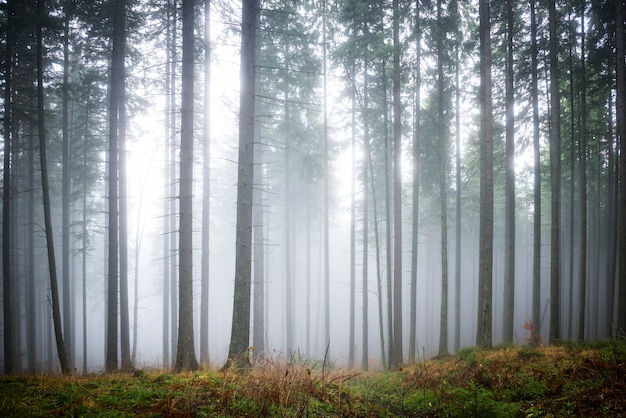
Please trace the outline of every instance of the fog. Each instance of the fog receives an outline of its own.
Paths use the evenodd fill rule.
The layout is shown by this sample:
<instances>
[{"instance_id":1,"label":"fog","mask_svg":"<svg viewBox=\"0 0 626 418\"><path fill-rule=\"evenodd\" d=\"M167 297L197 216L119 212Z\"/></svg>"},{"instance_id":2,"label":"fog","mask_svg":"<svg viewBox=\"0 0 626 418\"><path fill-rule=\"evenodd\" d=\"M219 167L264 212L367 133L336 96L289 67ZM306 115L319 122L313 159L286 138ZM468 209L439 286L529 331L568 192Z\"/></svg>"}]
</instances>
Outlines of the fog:
<instances>
[{"instance_id":1,"label":"fog","mask_svg":"<svg viewBox=\"0 0 626 418\"><path fill-rule=\"evenodd\" d=\"M388 255L387 229L394 227L385 210L386 191L385 164L391 155L383 141L390 126L384 126L389 97L373 97L371 108L363 110L357 104L366 76L347 74L340 58L327 68L329 156L327 173L323 171L322 123L321 47L310 41L311 79L296 79L283 91L277 87L289 77L271 82L274 67L259 65L259 77L267 83L257 89L257 116L255 120L262 160L254 188L260 195L263 227L263 277L253 277L253 287L264 286L264 330L266 347L254 347L254 355L286 359L328 360L336 367L348 367L351 287L351 203L354 195L355 359L363 354L363 323L367 323L369 369L383 369L381 337L389 357ZM164 81L166 55L159 18L152 16L128 38L135 55L127 59L128 129L128 277L131 347L136 346L134 365L138 368L172 369L178 315L167 296L176 286L169 283L177 264L179 126L167 127L168 119L178 122L180 102L169 107ZM232 322L235 264L239 91L239 13L222 4L212 22L210 118L210 142L203 133L203 61L196 59L195 80L193 260L195 352L199 356L201 252L209 253L209 363L203 366L219 369L227 360ZM425 77L420 87L422 119L418 128L422 133L418 230L412 226L413 139L415 98L408 88L402 93L402 315L404 363L409 345L412 238L418 236L417 260L416 351L420 359L438 355L442 296L441 236L435 108L434 54L424 57ZM83 153L91 159L84 167L73 161L69 292L70 316L69 348L72 367L79 373L101 372L105 367L107 279L107 187L105 107L92 117L101 123L90 134L100 142ZM476 345L478 292L479 201L478 136L480 124L474 56L461 65L460 124L458 131L452 120L452 104L446 114L449 163L445 180L448 216L448 352L455 351L455 300L460 297L460 348ZM50 290L39 181L24 175L15 180L12 256L15 272L10 293L19 371L60 372L51 323ZM616 298L602 253L607 250L602 236L614 227L603 215L612 208L604 198L604 166L598 162L597 196L589 201L592 222L586 305L586 335L578 335L579 305L579 202L570 203L570 180L564 175L561 241L561 339L598 339L613 336L614 312L607 312L608 298ZM516 162L514 346L529 343L531 336L533 264L533 176L530 120L524 115L526 102L518 107ZM493 343L502 343L504 291L504 112L500 108L495 115L495 198L493 298ZM550 278L549 168L542 162L541 324L532 324L548 342ZM51 117L52 203L57 255L64 251L60 238L62 230L60 117ZM329 290L324 286L324 176L329 182ZM368 190L367 311L363 310L363 206L365 186ZM202 225L203 167L210 167L210 224ZM461 191L456 190L454 163L455 135L460 135ZM33 151L25 146L15 164L39 176L39 167L26 165ZM460 293L455 292L456 230L460 228ZM542 121L541 150L548 154L548 125ZM52 85L47 85L50 113L58 112ZM337 51L348 35L336 32L331 43ZM209 228L209 249L201 248L201 229ZM366 155L364 128L372 138L372 155ZM412 65L412 46L403 57L405 69ZM325 340L325 310L330 314L329 340ZM363 185L363 169L375 171L368 183ZM494 93L497 108L503 102L502 88ZM200 49L202 30L196 27L196 47ZM369 76L378 71L374 64L362 71ZM461 201L461 219L454 214L457 199ZM170 57L180 77L179 56ZM209 143L210 159L204 160L202 150ZM363 128L365 114L376 126ZM288 342L288 324L292 323L293 341ZM76 66L87 65L88 58L76 59ZM375 90L384 82L372 75ZM547 110L547 98L541 97L540 109ZM23 128L25 139L37 136ZM92 176L89 188L82 183L87 176ZM155 12L142 4L141 13ZM271 39L261 46L271 51ZM32 235L34 252L27 250ZM404 82L414 83L412 72ZM452 87L445 100L452 102ZM273 87L274 98L265 94ZM100 84L103 97L107 84ZM32 222L25 216L32 209Z\"/></svg>"}]
</instances>

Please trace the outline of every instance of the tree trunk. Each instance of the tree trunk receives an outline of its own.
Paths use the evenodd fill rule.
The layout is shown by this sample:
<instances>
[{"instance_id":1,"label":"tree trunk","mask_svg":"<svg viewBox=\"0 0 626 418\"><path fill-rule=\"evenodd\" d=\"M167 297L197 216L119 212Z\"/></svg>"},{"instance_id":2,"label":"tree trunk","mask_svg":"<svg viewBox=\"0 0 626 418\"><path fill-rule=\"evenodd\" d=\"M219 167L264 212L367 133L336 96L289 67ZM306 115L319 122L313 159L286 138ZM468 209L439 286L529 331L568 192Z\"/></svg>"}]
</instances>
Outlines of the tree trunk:
<instances>
[{"instance_id":1,"label":"tree trunk","mask_svg":"<svg viewBox=\"0 0 626 418\"><path fill-rule=\"evenodd\" d=\"M242 0L242 23L241 65L240 69L241 75L239 125L239 147L237 201L236 250L235 280L233 314L231 337L227 364L232 362L244 366L247 362L246 356L249 342L251 271L252 215L254 148L255 84L255 72L256 16L259 10L259 0Z\"/></svg>"},{"instance_id":2,"label":"tree trunk","mask_svg":"<svg viewBox=\"0 0 626 418\"><path fill-rule=\"evenodd\" d=\"M349 332L348 363L348 368L353 370L355 357L355 320L356 279L356 198L355 200L356 189L356 99L357 101L355 81L353 78L351 85L351 186L350 226L350 292L349 313L350 317ZM354 72L356 66L352 62Z\"/></svg>"},{"instance_id":3,"label":"tree trunk","mask_svg":"<svg viewBox=\"0 0 626 418\"><path fill-rule=\"evenodd\" d=\"M293 292L292 261L293 245L291 239L292 235L291 196L291 167L290 132L289 128L290 124L290 114L288 88L288 84L286 80L284 83L284 139L284 185L285 189L284 202L284 241L285 301L286 351L286 355L290 356L295 348L294 345L294 321ZM289 53L286 47L285 56L287 62Z\"/></svg>"},{"instance_id":4,"label":"tree trunk","mask_svg":"<svg viewBox=\"0 0 626 418\"><path fill-rule=\"evenodd\" d=\"M492 105L491 58L490 23L490 7L489 0L480 0L479 8L480 24L480 75L481 79L480 90L481 113L480 152L480 219L479 242L479 277L477 335L476 345L481 348L490 348L492 344L492 300L493 278L493 145L492 130L493 126Z\"/></svg>"},{"instance_id":5,"label":"tree trunk","mask_svg":"<svg viewBox=\"0 0 626 418\"><path fill-rule=\"evenodd\" d=\"M626 247L626 180L626 152L622 151L626 149L626 78L624 36L624 20L626 17L626 7L623 1L616 1L616 69L617 91L617 112L619 148L621 151L619 161L619 205L618 232L620 253L623 254ZM617 334L621 337L626 336L626 257L618 256L618 274L619 280L617 330Z\"/></svg>"},{"instance_id":6,"label":"tree trunk","mask_svg":"<svg viewBox=\"0 0 626 418\"><path fill-rule=\"evenodd\" d=\"M178 338L175 371L196 370L198 365L194 348L193 310L193 269L192 265L193 251L193 199L193 127L194 117L193 113L194 87L194 0L183 0L182 6L182 78L180 163L179 200L180 214L179 237L179 315Z\"/></svg>"},{"instance_id":7,"label":"tree trunk","mask_svg":"<svg viewBox=\"0 0 626 418\"><path fill-rule=\"evenodd\" d=\"M456 49L455 78L456 89L455 96L455 148L456 187L455 210L456 216L455 247L455 310L454 353L460 349L461 309L461 237L462 224L461 211L461 155L460 151L461 137L460 133L461 129L460 120L461 109L460 102L460 93L461 89L460 80L459 44L457 44Z\"/></svg>"},{"instance_id":8,"label":"tree trunk","mask_svg":"<svg viewBox=\"0 0 626 418\"><path fill-rule=\"evenodd\" d=\"M177 119L178 112L176 99L177 95L176 84L178 57L177 53L178 45L177 37L178 7L178 0L173 0L171 7L172 15L170 91L171 93L169 117L170 115L170 131L169 135L170 141L169 157L170 179L169 186L170 190L169 201L170 205L169 210L170 256L169 271L170 318L169 322L170 328L170 350L172 362L168 367L172 367L177 355L178 339L178 273L179 255L177 237L177 221L180 202L175 198L178 194L177 188L180 184L177 180L179 175L176 162L178 149L176 139L178 134Z\"/></svg>"},{"instance_id":9,"label":"tree trunk","mask_svg":"<svg viewBox=\"0 0 626 418\"><path fill-rule=\"evenodd\" d=\"M515 136L514 93L513 47L514 22L513 17L514 7L513 0L507 0L507 47L506 70L506 127L505 174L506 178L505 193L505 262L503 332L503 342L512 343L513 339L515 292Z\"/></svg>"},{"instance_id":10,"label":"tree trunk","mask_svg":"<svg viewBox=\"0 0 626 418\"><path fill-rule=\"evenodd\" d=\"M324 278L325 324L324 329L325 335L324 342L329 348L330 344L330 260L329 237L329 172L328 161L329 157L328 134L328 122L327 89L328 85L327 80L327 53L326 0L323 0L323 83L323 125L324 159L324 241L323 245L324 261Z\"/></svg>"},{"instance_id":11,"label":"tree trunk","mask_svg":"<svg viewBox=\"0 0 626 418\"><path fill-rule=\"evenodd\" d=\"M367 52L364 58L363 105L363 152L364 156L362 169L363 191L363 219L362 276L362 312L363 317L362 338L362 355L361 368L368 371L368 338L368 302L369 250L369 221L368 217L369 201L368 190L369 186L368 175L368 163L371 156L369 129L369 101L368 70L369 62Z\"/></svg>"},{"instance_id":12,"label":"tree trunk","mask_svg":"<svg viewBox=\"0 0 626 418\"><path fill-rule=\"evenodd\" d=\"M437 59L438 121L439 165L440 217L441 245L441 295L439 348L438 355L441 356L448 354L447 344L448 338L448 246L447 191L447 146L446 127L444 119L444 85L443 62L443 36L445 35L442 18L441 4L441 0L437 0L437 25L438 29L437 44Z\"/></svg>"},{"instance_id":13,"label":"tree trunk","mask_svg":"<svg viewBox=\"0 0 626 418\"><path fill-rule=\"evenodd\" d=\"M12 128L12 106L11 102L12 96L13 69L14 29L14 0L7 0L6 38L4 72L5 79L3 128L4 128L3 173L3 190L2 199L3 217L2 236L3 268L3 302L4 372L9 375L16 370L15 363L15 354L13 348L13 313L11 295L12 288L11 237L11 208L12 193L11 182Z\"/></svg>"},{"instance_id":14,"label":"tree trunk","mask_svg":"<svg viewBox=\"0 0 626 418\"><path fill-rule=\"evenodd\" d=\"M64 3L64 19L63 62L62 108L62 231L62 293L64 344L70 367L74 367L72 340L73 331L71 325L71 298L70 255L71 251L70 244L70 186L71 182L70 173L70 144L69 121L69 20L70 20L68 3Z\"/></svg>"},{"instance_id":15,"label":"tree trunk","mask_svg":"<svg viewBox=\"0 0 626 418\"><path fill-rule=\"evenodd\" d=\"M126 73L124 59L125 61L125 45L126 41L125 18L123 20L122 39L121 44L122 52L120 75L121 78L120 95L118 106L119 117L118 124L119 162L119 214L119 249L120 303L120 337L121 359L121 370L127 372L133 370L130 347L130 336L129 301L128 278L128 215L127 192L126 135L126 93L125 85Z\"/></svg>"},{"instance_id":16,"label":"tree trunk","mask_svg":"<svg viewBox=\"0 0 626 418\"><path fill-rule=\"evenodd\" d=\"M54 328L57 350L61 368L63 374L67 374L71 373L69 362L66 354L64 345L59 304L58 286L51 214L50 192L48 178L46 143L45 107L44 102L43 71L43 42L42 27L45 16L45 0L37 0L37 14L38 18L37 31L37 52L36 56L37 64L37 104L40 163L40 167L41 171L44 215L44 222L48 256L48 264L50 277L51 297L52 309Z\"/></svg>"},{"instance_id":17,"label":"tree trunk","mask_svg":"<svg viewBox=\"0 0 626 418\"><path fill-rule=\"evenodd\" d=\"M580 275L579 302L579 317L578 340L581 341L585 339L585 325L587 305L586 302L587 296L586 292L587 282L587 157L587 127L586 82L585 37L585 20L584 15L586 2L583 0L583 8L581 12L581 89L580 93L581 97L581 128L580 147L581 151L580 160L580 231L581 234L580 241L579 273Z\"/></svg>"},{"instance_id":18,"label":"tree trunk","mask_svg":"<svg viewBox=\"0 0 626 418\"><path fill-rule=\"evenodd\" d=\"M208 334L209 328L209 284L210 218L210 172L211 110L211 63L210 12L211 0L205 0L204 5L204 108L204 113L203 170L202 219L201 299L200 306L200 362L205 365L209 365L209 338Z\"/></svg>"},{"instance_id":19,"label":"tree trunk","mask_svg":"<svg viewBox=\"0 0 626 418\"><path fill-rule=\"evenodd\" d=\"M537 0L530 0L531 12L531 92L533 111L533 169L534 173L533 194L533 264L532 276L533 278L532 287L532 323L535 335L531 335L532 344L538 343L534 337L540 335L541 327L541 225L541 165L540 142L538 96L538 69L537 30L535 5Z\"/></svg>"},{"instance_id":20,"label":"tree trunk","mask_svg":"<svg viewBox=\"0 0 626 418\"><path fill-rule=\"evenodd\" d=\"M393 193L394 215L394 263L393 270L394 274L393 295L393 328L394 338L392 367L397 367L403 363L402 304L402 245L401 174L401 133L400 70L400 50L399 27L400 15L399 0L393 0L393 43L394 47L393 64L393 108L394 116L393 125L394 147L394 169Z\"/></svg>"},{"instance_id":21,"label":"tree trunk","mask_svg":"<svg viewBox=\"0 0 626 418\"><path fill-rule=\"evenodd\" d=\"M408 360L409 364L415 364L417 350L416 346L417 330L417 280L418 258L419 234L419 197L420 143L421 101L420 97L421 81L421 41L422 37L420 16L419 12L420 6L418 2L416 9L415 28L416 42L415 40L416 52L415 72L416 82L414 93L415 97L414 112L413 140L412 155L413 160L412 175L412 233L410 293L410 314Z\"/></svg>"},{"instance_id":22,"label":"tree trunk","mask_svg":"<svg viewBox=\"0 0 626 418\"><path fill-rule=\"evenodd\" d=\"M560 265L560 229L561 183L560 178L561 174L560 125L560 101L557 54L557 21L555 0L549 0L550 39L550 56L551 114L550 150L551 186L551 229L550 282L550 322L549 343L560 339L560 276L561 272Z\"/></svg>"},{"instance_id":23,"label":"tree trunk","mask_svg":"<svg viewBox=\"0 0 626 418\"><path fill-rule=\"evenodd\" d=\"M265 336L265 278L264 221L263 198L263 189L262 182L264 178L262 166L263 162L263 156L261 138L262 138L260 126L256 126L254 132L255 137L254 148L254 171L253 175L257 185L253 191L253 237L254 241L253 246L254 252L253 256L254 268L253 274L254 282L253 347L256 355L263 355L266 349Z\"/></svg>"}]
</instances>

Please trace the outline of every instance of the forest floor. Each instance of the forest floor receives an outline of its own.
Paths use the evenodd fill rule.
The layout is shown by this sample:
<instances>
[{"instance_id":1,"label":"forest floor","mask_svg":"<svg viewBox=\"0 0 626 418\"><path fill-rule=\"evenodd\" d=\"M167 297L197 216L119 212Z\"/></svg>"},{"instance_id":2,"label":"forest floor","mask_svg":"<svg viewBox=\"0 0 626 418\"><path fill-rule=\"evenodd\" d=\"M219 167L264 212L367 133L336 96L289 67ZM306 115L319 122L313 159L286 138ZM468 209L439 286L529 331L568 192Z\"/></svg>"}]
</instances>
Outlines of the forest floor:
<instances>
[{"instance_id":1,"label":"forest floor","mask_svg":"<svg viewBox=\"0 0 626 418\"><path fill-rule=\"evenodd\" d=\"M535 348L527 347L500 347L490 350L462 349L459 353L427 361L392 372L363 372L321 367L321 362L298 360L292 362L265 360L248 370L208 370L191 373L171 374L156 370L140 370L134 373L95 374L83 376L13 375L0 377L0 417L90 416L113 417L133 416L156 417L264 417L268 416L303 417L554 417L570 416L583 417L601 416L614 417L626 415L626 341L608 340L578 345L566 344Z\"/></svg>"}]
</instances>

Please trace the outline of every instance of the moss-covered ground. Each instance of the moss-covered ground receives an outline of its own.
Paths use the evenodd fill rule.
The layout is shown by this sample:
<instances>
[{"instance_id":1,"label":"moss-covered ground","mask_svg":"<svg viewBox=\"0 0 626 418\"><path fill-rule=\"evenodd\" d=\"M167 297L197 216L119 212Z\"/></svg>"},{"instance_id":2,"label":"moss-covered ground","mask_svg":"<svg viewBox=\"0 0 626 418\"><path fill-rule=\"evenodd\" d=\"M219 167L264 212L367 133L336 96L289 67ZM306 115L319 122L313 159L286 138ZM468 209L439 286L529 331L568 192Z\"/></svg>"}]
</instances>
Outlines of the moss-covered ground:
<instances>
[{"instance_id":1,"label":"moss-covered ground","mask_svg":"<svg viewBox=\"0 0 626 418\"><path fill-rule=\"evenodd\" d=\"M150 417L321 417L561 417L626 416L626 345L624 341L610 340L582 345L557 345L546 347L500 347L490 350L463 349L458 353L389 372L362 372L323 368L318 362L302 360L287 362L277 359L260 361L249 369L204 370L192 373L172 374L154 370L143 370L130 374L117 373L82 376L16 375L0 377L0 417L94 416L109 417L139 416Z\"/></svg>"}]
</instances>

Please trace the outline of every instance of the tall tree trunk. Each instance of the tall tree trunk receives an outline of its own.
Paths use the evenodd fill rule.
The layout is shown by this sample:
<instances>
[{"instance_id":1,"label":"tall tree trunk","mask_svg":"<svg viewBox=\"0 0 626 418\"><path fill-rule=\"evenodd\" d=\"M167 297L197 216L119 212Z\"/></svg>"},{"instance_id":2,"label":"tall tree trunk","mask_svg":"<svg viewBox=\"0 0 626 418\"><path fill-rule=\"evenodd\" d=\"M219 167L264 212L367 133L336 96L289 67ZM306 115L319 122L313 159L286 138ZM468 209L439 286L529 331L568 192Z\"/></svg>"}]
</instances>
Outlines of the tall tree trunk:
<instances>
[{"instance_id":1,"label":"tall tree trunk","mask_svg":"<svg viewBox=\"0 0 626 418\"><path fill-rule=\"evenodd\" d=\"M580 231L581 235L580 239L579 276L580 274L579 303L579 317L578 340L581 341L585 339L585 325L587 305L586 302L587 297L586 293L587 283L587 183L587 122L586 87L585 32L585 18L584 18L586 2L583 0L581 16L581 108L580 167Z\"/></svg>"},{"instance_id":2,"label":"tall tree trunk","mask_svg":"<svg viewBox=\"0 0 626 418\"><path fill-rule=\"evenodd\" d=\"M118 269L119 265L118 216L118 147L120 124L119 117L123 86L124 33L125 7L125 0L116 0L114 14L114 25L110 81L109 116L109 154L108 221L109 225L108 232L108 270L107 323L106 355L105 366L106 371L112 371L117 370L118 364Z\"/></svg>"},{"instance_id":3,"label":"tall tree trunk","mask_svg":"<svg viewBox=\"0 0 626 418\"><path fill-rule=\"evenodd\" d=\"M388 354L387 365L392 368L393 344L393 267L392 222L391 206L392 202L391 193L392 191L389 161L390 156L389 147L389 115L387 91L388 89L386 71L382 71L383 108L384 142L385 199L385 238L386 260L387 308ZM386 68L386 63L383 59L382 69Z\"/></svg>"},{"instance_id":4,"label":"tall tree trunk","mask_svg":"<svg viewBox=\"0 0 626 418\"><path fill-rule=\"evenodd\" d=\"M455 247L455 312L454 349L454 353L460 349L461 309L461 240L462 236L461 199L461 155L460 150L461 138L460 131L461 133L460 116L461 112L460 97L460 93L461 89L459 76L460 70L459 44L457 42L456 49L455 76L456 89L455 94L455 151L456 187L455 210L456 216Z\"/></svg>"},{"instance_id":5,"label":"tall tree trunk","mask_svg":"<svg viewBox=\"0 0 626 418\"><path fill-rule=\"evenodd\" d=\"M624 38L624 21L626 17L626 6L623 1L616 1L616 69L617 91L617 110L618 134L620 154L619 163L619 205L618 232L620 253L623 254L626 247L626 153L622 151L626 150L626 72ZM618 256L618 275L619 279L617 329L617 334L622 337L626 334L626 257Z\"/></svg>"},{"instance_id":6,"label":"tall tree trunk","mask_svg":"<svg viewBox=\"0 0 626 418\"><path fill-rule=\"evenodd\" d=\"M255 127L254 132L255 137L254 146L254 171L253 175L257 185L253 191L253 252L253 263L254 292L253 299L254 306L253 323L253 344L255 355L263 355L266 349L265 334L265 278L264 221L263 198L263 156L261 139L262 135L260 124Z\"/></svg>"},{"instance_id":7,"label":"tall tree trunk","mask_svg":"<svg viewBox=\"0 0 626 418\"><path fill-rule=\"evenodd\" d=\"M393 194L394 212L394 268L393 326L394 338L392 367L396 367L403 363L402 304L402 246L401 173L401 133L400 71L400 48L399 29L400 13L399 0L393 0L393 43L394 47L393 62L393 106L394 168Z\"/></svg>"},{"instance_id":8,"label":"tall tree trunk","mask_svg":"<svg viewBox=\"0 0 626 418\"><path fill-rule=\"evenodd\" d=\"M122 52L120 75L120 97L118 105L119 118L118 123L119 163L119 215L119 258L120 314L120 332L121 366L122 371L133 371L130 347L129 291L128 288L128 219L127 186L126 125L126 98L125 85L126 73L124 60L125 56L126 31L125 30L125 17L123 21L121 48Z\"/></svg>"},{"instance_id":9,"label":"tall tree trunk","mask_svg":"<svg viewBox=\"0 0 626 418\"><path fill-rule=\"evenodd\" d=\"M290 125L290 116L288 84L285 80L284 91L284 177L285 194L284 199L284 244L285 298L285 307L286 313L285 317L286 335L286 355L290 357L294 348L294 313L293 300L294 290L293 292L292 261L293 245L291 240L292 234L291 195L291 174ZM287 62L289 53L286 47L285 56Z\"/></svg>"},{"instance_id":10,"label":"tall tree trunk","mask_svg":"<svg viewBox=\"0 0 626 418\"><path fill-rule=\"evenodd\" d=\"M69 120L69 24L70 20L69 11L69 2L64 4L64 22L63 63L62 108L62 226L62 293L64 344L70 367L74 367L72 340L73 331L71 325L71 290L70 255L71 251L70 244L70 187L71 183L70 172L70 143Z\"/></svg>"},{"instance_id":11,"label":"tall tree trunk","mask_svg":"<svg viewBox=\"0 0 626 418\"><path fill-rule=\"evenodd\" d=\"M324 241L323 245L324 261L324 285L325 327L324 325L325 335L324 342L329 348L330 344L330 260L329 237L329 208L330 204L329 199L329 170L328 163L329 155L328 132L328 122L327 89L328 85L327 80L327 53L326 0L323 0L323 83L323 132L324 154Z\"/></svg>"},{"instance_id":12,"label":"tall tree trunk","mask_svg":"<svg viewBox=\"0 0 626 418\"><path fill-rule=\"evenodd\" d=\"M479 242L479 288L478 295L477 346L483 348L490 348L492 344L492 300L493 278L493 145L492 130L493 126L492 105L491 56L490 23L490 7L489 0L480 0L479 6L480 26L480 75L481 79L480 90L481 113L480 152L480 219Z\"/></svg>"},{"instance_id":13,"label":"tall tree trunk","mask_svg":"<svg viewBox=\"0 0 626 418\"><path fill-rule=\"evenodd\" d=\"M506 174L505 197L505 267L503 329L503 341L509 343L513 342L515 291L515 135L514 94L513 46L514 22L513 18L514 10L513 0L507 0L507 47L506 70L506 131L505 170Z\"/></svg>"},{"instance_id":14,"label":"tall tree trunk","mask_svg":"<svg viewBox=\"0 0 626 418\"><path fill-rule=\"evenodd\" d=\"M609 138L608 149L607 201L608 203L605 211L607 221L605 225L605 235L607 242L607 248L610 249L606 252L607 274L608 279L605 295L607 303L607 310L606 308L607 320L606 325L609 331L609 338L615 338L615 321L614 317L615 309L615 295L616 273L617 269L616 262L618 250L617 229L615 226L617 222L618 206L618 200L617 191L619 186L616 183L617 176L618 178L615 148L613 141L614 136L612 124L613 118L613 108L612 95L608 95L608 100L607 108L609 109L608 138Z\"/></svg>"},{"instance_id":15,"label":"tall tree trunk","mask_svg":"<svg viewBox=\"0 0 626 418\"><path fill-rule=\"evenodd\" d=\"M561 156L560 143L560 99L557 54L557 21L555 0L549 0L550 41L550 51L551 119L550 144L551 190L551 235L550 276L550 324L549 341L554 342L560 338L560 277L561 273L560 262L560 217L561 195L561 167L560 160Z\"/></svg>"},{"instance_id":16,"label":"tall tree trunk","mask_svg":"<svg viewBox=\"0 0 626 418\"><path fill-rule=\"evenodd\" d=\"M3 272L3 303L4 371L7 375L16 371L15 362L15 354L13 348L13 313L11 295L12 287L11 238L11 210L12 190L11 186L12 124L12 93L13 71L14 27L14 0L7 0L6 42L5 51L4 73L5 81L3 126L4 130L3 159L3 192L2 196L3 220L2 232Z\"/></svg>"},{"instance_id":17,"label":"tall tree trunk","mask_svg":"<svg viewBox=\"0 0 626 418\"><path fill-rule=\"evenodd\" d=\"M209 302L209 285L210 215L210 153L211 131L211 60L210 15L211 0L205 0L204 5L204 108L204 116L203 170L202 221L201 291L200 314L200 362L205 365L209 364Z\"/></svg>"},{"instance_id":18,"label":"tall tree trunk","mask_svg":"<svg viewBox=\"0 0 626 418\"><path fill-rule=\"evenodd\" d=\"M412 155L413 159L412 186L412 244L410 298L410 315L408 359L409 364L415 364L417 349L416 345L417 333L417 280L418 258L419 234L419 202L420 140L421 102L420 98L421 80L421 30L419 27L419 7L416 7L417 34L416 45L417 51L415 69L416 73L415 100Z\"/></svg>"},{"instance_id":19,"label":"tall tree trunk","mask_svg":"<svg viewBox=\"0 0 626 418\"><path fill-rule=\"evenodd\" d=\"M235 280L233 314L231 337L228 358L228 363L232 362L242 365L247 364L246 355L249 342L251 272L252 218L254 148L255 86L255 74L256 16L259 10L259 0L242 0L242 29L241 62L240 68L241 74L239 125L239 144L237 206Z\"/></svg>"},{"instance_id":20,"label":"tall tree trunk","mask_svg":"<svg viewBox=\"0 0 626 418\"><path fill-rule=\"evenodd\" d=\"M368 74L367 74L369 63L368 54L366 53L364 58L363 105L363 141L364 145L363 152L364 156L362 166L363 193L363 223L362 272L362 310L363 314L362 341L362 355L361 368L367 371L369 362L368 341L369 337L368 330L369 326L368 321L368 301L369 251L369 221L368 217L369 201L368 190L369 186L368 177L368 163L371 156L369 129L369 97Z\"/></svg>"},{"instance_id":21,"label":"tall tree trunk","mask_svg":"<svg viewBox=\"0 0 626 418\"><path fill-rule=\"evenodd\" d=\"M190 370L196 370L198 366L194 346L193 311L193 269L192 265L193 251L193 189L193 127L194 117L193 113L194 89L194 0L183 0L182 7L182 79L180 165L179 199L180 215L179 238L179 315L178 340L175 371Z\"/></svg>"},{"instance_id":22,"label":"tall tree trunk","mask_svg":"<svg viewBox=\"0 0 626 418\"><path fill-rule=\"evenodd\" d=\"M176 99L177 95L176 85L178 57L177 53L178 45L177 37L178 17L178 0L173 0L172 5L171 56L170 89L170 131L169 135L170 141L169 157L170 179L169 211L170 255L171 259L169 264L170 304L170 348L172 364L167 366L172 367L177 355L178 339L178 272L179 256L177 236L177 220L179 212L179 200L175 198L178 194L177 190L179 173L176 162L178 149L176 139L178 134L177 121L178 112Z\"/></svg>"},{"instance_id":23,"label":"tall tree trunk","mask_svg":"<svg viewBox=\"0 0 626 418\"><path fill-rule=\"evenodd\" d=\"M569 228L570 237L569 242L569 260L568 313L568 330L567 334L568 338L573 339L573 334L574 305L573 307L574 295L573 291L574 285L574 276L575 220L575 197L576 133L576 121L580 116L580 112L574 110L576 105L574 87L574 53L573 49L576 41L576 24L570 19L569 65L569 81L570 103L571 108L570 117L570 151L569 155L570 167L570 175Z\"/></svg>"},{"instance_id":24,"label":"tall tree trunk","mask_svg":"<svg viewBox=\"0 0 626 418\"><path fill-rule=\"evenodd\" d=\"M170 227L170 201L171 197L168 192L170 191L170 183L174 183L170 176L170 144L171 140L170 113L172 109L171 104L171 70L172 52L169 16L171 8L171 0L168 0L167 6L166 33L166 47L165 80L165 110L164 115L165 119L164 142L164 172L163 221L163 288L162 329L162 345L163 355L162 359L164 368L169 368L171 364L170 355L170 261L171 254L170 247L170 238L171 232Z\"/></svg>"},{"instance_id":25,"label":"tall tree trunk","mask_svg":"<svg viewBox=\"0 0 626 418\"><path fill-rule=\"evenodd\" d=\"M349 332L348 363L348 368L353 370L355 358L355 326L356 321L355 317L356 281L356 198L355 200L356 189L356 99L357 101L355 80L353 79L351 85L351 181L350 226L350 292L349 313L350 317ZM353 72L355 66L352 62Z\"/></svg>"},{"instance_id":26,"label":"tall tree trunk","mask_svg":"<svg viewBox=\"0 0 626 418\"><path fill-rule=\"evenodd\" d=\"M530 337L533 338L540 335L541 325L541 243L541 157L539 123L538 92L538 60L536 10L536 0L530 0L531 12L531 92L533 111L533 169L534 173L533 188L533 266L532 275L533 279L532 284L532 324L536 333ZM534 345L539 341L531 341Z\"/></svg>"},{"instance_id":27,"label":"tall tree trunk","mask_svg":"<svg viewBox=\"0 0 626 418\"><path fill-rule=\"evenodd\" d=\"M37 0L37 14L38 18L37 29L37 49L36 53L37 69L37 105L40 165L42 180L42 185L44 216L44 222L48 256L48 263L50 278L51 296L54 330L58 355L61 368L63 374L70 374L71 370L65 350L63 337L59 304L58 286L51 214L50 192L48 178L46 143L46 135L43 77L43 30L42 26L45 18L45 0Z\"/></svg>"},{"instance_id":28,"label":"tall tree trunk","mask_svg":"<svg viewBox=\"0 0 626 418\"><path fill-rule=\"evenodd\" d=\"M408 360L409 364L415 364L417 349L416 345L417 333L417 280L418 258L419 234L419 196L420 144L421 100L420 96L421 82L421 41L422 37L420 15L420 5L418 1L416 6L415 29L416 40L415 83L414 96L415 94L412 157L413 161L412 174L412 236L411 261L410 306L409 341L408 352Z\"/></svg>"},{"instance_id":29,"label":"tall tree trunk","mask_svg":"<svg viewBox=\"0 0 626 418\"><path fill-rule=\"evenodd\" d=\"M444 84L443 61L443 38L445 34L443 23L441 0L437 0L437 26L438 30L437 39L437 63L438 117L439 166L440 218L441 244L441 296L439 349L438 354L441 356L448 354L447 344L448 340L448 240L447 197L447 146L446 127L444 119Z\"/></svg>"}]
</instances>

